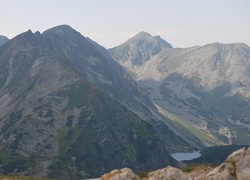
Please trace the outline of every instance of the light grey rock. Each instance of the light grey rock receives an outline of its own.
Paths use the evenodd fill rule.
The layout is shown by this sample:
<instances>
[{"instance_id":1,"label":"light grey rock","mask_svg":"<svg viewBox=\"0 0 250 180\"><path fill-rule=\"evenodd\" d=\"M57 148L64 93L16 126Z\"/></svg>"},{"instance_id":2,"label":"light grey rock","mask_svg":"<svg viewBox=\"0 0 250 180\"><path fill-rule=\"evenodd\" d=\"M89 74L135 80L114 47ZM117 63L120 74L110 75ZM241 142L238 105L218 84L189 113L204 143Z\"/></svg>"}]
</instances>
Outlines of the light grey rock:
<instances>
[{"instance_id":1,"label":"light grey rock","mask_svg":"<svg viewBox=\"0 0 250 180\"><path fill-rule=\"evenodd\" d=\"M147 177L147 180L153 180L160 179L158 180L163 179L161 180L165 179L180 180L178 179L187 180L190 178L188 176L184 174L184 172L179 169L169 166L169 167L155 171L149 173Z\"/></svg>"},{"instance_id":2,"label":"light grey rock","mask_svg":"<svg viewBox=\"0 0 250 180\"><path fill-rule=\"evenodd\" d=\"M103 175L100 179L101 180L131 180L129 179L134 180L140 180L141 178L134 173L131 169L127 168L124 168L120 170L114 170L107 174Z\"/></svg>"}]
</instances>

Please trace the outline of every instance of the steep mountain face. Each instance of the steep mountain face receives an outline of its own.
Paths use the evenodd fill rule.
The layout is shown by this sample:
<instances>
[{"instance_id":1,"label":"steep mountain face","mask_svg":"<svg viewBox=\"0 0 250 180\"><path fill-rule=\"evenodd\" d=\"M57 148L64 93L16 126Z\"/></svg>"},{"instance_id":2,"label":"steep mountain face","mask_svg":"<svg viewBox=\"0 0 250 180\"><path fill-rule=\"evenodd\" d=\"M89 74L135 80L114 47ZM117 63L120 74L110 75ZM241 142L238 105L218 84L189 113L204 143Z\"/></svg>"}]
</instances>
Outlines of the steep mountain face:
<instances>
[{"instance_id":1,"label":"steep mountain face","mask_svg":"<svg viewBox=\"0 0 250 180\"><path fill-rule=\"evenodd\" d=\"M249 136L250 120L250 104L249 100L250 86L250 48L244 44L228 44L214 43L201 47L194 47L182 49L180 48L165 48L146 61L142 59L139 61L144 62L138 66L132 66L122 61L131 61L129 58L125 60L117 60L120 64L124 65L133 77L148 93L150 97L155 104L164 115L169 117L169 124L179 132L178 130L184 129L203 141L205 145L210 145L217 142L218 143L229 144L233 143L240 144L250 144ZM211 136L207 138L193 131L193 128L206 132ZM111 53L116 54L127 50L112 52L117 49L123 48L123 44L115 48L111 49ZM119 58L119 55L114 55L114 58ZM184 132L181 136L185 136Z\"/></svg>"},{"instance_id":2,"label":"steep mountain face","mask_svg":"<svg viewBox=\"0 0 250 180\"><path fill-rule=\"evenodd\" d=\"M189 144L169 127L164 121L164 120L157 111L157 109L153 104L146 94L131 77L122 66L117 63L110 55L106 49L89 39L83 37L67 26L63 26L64 31L62 32L62 26L56 27L44 32L43 34L45 41L53 43L46 46L48 51L52 51L53 56L56 53L61 54L65 54L70 61L79 72L92 83L100 89L138 115L143 120L150 123L159 133L166 147L171 151L180 148L182 149L187 147L194 146ZM195 141L198 147L202 146L202 142ZM80 44L78 40L82 40ZM86 54L87 51L90 55ZM85 58L85 61L81 60Z\"/></svg>"},{"instance_id":3,"label":"steep mountain face","mask_svg":"<svg viewBox=\"0 0 250 180\"><path fill-rule=\"evenodd\" d=\"M148 169L153 169L176 163L170 156L161 137L155 129L157 125L170 134L169 139L177 139L184 144L186 143L164 124L155 120L155 127L148 123L153 114L150 110L150 101L145 94L141 93L137 84L129 78L125 70L112 59L105 49L80 34L68 26L63 25L48 30L41 34L39 32L33 33L29 31L19 35L0 47L0 169L1 173L16 173L25 172L30 175L41 176L46 176L63 179L80 179L84 177L91 177L98 176L112 169L126 166L138 171ZM130 110L134 107L134 111Z\"/></svg>"},{"instance_id":4,"label":"steep mountain face","mask_svg":"<svg viewBox=\"0 0 250 180\"><path fill-rule=\"evenodd\" d=\"M0 46L9 40L7 37L0 35Z\"/></svg>"}]
</instances>

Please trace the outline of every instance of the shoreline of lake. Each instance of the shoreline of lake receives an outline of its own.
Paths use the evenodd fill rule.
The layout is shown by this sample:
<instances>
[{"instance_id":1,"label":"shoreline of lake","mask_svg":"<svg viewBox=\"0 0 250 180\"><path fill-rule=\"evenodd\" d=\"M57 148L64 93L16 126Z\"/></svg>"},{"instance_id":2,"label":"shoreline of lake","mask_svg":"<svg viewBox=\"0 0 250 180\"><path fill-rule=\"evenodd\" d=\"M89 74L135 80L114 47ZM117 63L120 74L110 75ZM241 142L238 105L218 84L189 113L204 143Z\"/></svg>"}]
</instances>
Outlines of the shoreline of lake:
<instances>
[{"instance_id":1,"label":"shoreline of lake","mask_svg":"<svg viewBox=\"0 0 250 180\"><path fill-rule=\"evenodd\" d=\"M191 160L197 158L201 156L200 151L194 151L192 152L187 152L189 153L185 152L180 152L171 154L171 158L172 157L178 161Z\"/></svg>"}]
</instances>

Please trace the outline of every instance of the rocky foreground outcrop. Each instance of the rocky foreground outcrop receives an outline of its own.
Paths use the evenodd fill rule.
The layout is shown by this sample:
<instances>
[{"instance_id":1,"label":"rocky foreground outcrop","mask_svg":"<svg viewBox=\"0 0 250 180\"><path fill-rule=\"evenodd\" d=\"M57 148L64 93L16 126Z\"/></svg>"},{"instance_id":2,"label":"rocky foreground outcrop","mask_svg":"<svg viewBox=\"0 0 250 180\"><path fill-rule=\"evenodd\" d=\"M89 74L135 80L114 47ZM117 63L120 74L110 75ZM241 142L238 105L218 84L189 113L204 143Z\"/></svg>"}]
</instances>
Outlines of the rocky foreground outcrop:
<instances>
[{"instance_id":1,"label":"rocky foreground outcrop","mask_svg":"<svg viewBox=\"0 0 250 180\"><path fill-rule=\"evenodd\" d=\"M210 167L198 167L190 172L184 172L180 169L169 166L163 169L158 170L151 172L144 177L140 177L134 173L131 169L125 168L118 170L114 170L97 179L100 180L165 180L169 179L174 180L215 180L219 179L220 180L250 180L250 148L242 148L228 156L224 163L214 169Z\"/></svg>"}]
</instances>

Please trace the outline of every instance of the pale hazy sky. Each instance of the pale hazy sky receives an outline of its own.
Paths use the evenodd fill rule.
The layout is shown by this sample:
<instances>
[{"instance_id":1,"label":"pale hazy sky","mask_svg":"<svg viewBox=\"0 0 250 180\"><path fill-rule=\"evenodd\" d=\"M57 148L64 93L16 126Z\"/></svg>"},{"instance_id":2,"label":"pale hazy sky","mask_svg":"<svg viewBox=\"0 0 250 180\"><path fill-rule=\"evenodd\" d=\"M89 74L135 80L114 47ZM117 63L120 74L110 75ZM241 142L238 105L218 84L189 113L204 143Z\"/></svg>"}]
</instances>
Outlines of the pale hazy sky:
<instances>
[{"instance_id":1,"label":"pale hazy sky","mask_svg":"<svg viewBox=\"0 0 250 180\"><path fill-rule=\"evenodd\" d=\"M227 43L243 42L250 45L250 0L122 0L27 0L0 0L0 35L4 35L11 38L22 32L26 32L30 28L33 32L38 31L42 32L45 30L58 25L67 24L78 31L84 36L88 37L107 48L113 47L124 42L129 38L142 31L146 31L152 35L159 35L175 47L187 47L216 42Z\"/></svg>"}]
</instances>

